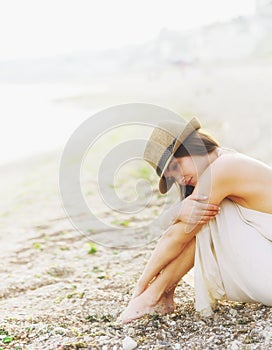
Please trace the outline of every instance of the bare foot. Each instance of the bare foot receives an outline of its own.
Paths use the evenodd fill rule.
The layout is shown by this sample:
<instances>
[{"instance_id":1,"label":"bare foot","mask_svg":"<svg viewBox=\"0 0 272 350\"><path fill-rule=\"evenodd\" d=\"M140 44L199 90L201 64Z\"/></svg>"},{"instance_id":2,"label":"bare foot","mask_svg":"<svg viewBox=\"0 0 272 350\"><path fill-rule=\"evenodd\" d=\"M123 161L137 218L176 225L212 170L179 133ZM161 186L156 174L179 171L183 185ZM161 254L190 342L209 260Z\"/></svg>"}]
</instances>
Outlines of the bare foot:
<instances>
[{"instance_id":1,"label":"bare foot","mask_svg":"<svg viewBox=\"0 0 272 350\"><path fill-rule=\"evenodd\" d=\"M163 315L169 313L173 312L175 308L175 304L172 296L166 294L165 293L156 305L156 310L155 312Z\"/></svg>"},{"instance_id":2,"label":"bare foot","mask_svg":"<svg viewBox=\"0 0 272 350\"><path fill-rule=\"evenodd\" d=\"M122 324L129 323L136 319L141 317L146 314L151 314L158 313L164 315L164 314L174 312L175 304L173 300L172 294L163 294L163 295L158 302L155 302L152 297L147 294L150 294L146 291L130 301L127 307L121 315Z\"/></svg>"}]
</instances>

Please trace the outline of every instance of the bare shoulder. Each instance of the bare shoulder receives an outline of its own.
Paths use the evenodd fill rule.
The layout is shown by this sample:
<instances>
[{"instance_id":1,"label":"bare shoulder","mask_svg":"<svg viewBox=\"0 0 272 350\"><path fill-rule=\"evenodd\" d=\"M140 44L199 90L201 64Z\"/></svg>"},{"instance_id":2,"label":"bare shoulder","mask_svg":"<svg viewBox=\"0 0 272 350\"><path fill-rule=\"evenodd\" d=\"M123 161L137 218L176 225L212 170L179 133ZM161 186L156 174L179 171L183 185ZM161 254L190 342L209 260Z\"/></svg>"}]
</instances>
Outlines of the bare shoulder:
<instances>
[{"instance_id":1,"label":"bare shoulder","mask_svg":"<svg viewBox=\"0 0 272 350\"><path fill-rule=\"evenodd\" d=\"M262 162L258 160L243 154L239 153L227 153L217 158L210 166L216 176L223 179L226 179L234 176L236 178L243 177L246 173L247 176L254 175L255 171L268 172L272 173L272 168Z\"/></svg>"},{"instance_id":2,"label":"bare shoulder","mask_svg":"<svg viewBox=\"0 0 272 350\"><path fill-rule=\"evenodd\" d=\"M235 153L233 154L226 154L219 157L210 165L210 169L213 171L216 176L223 179L232 175L233 174L237 174L237 169L240 170L244 168L246 162L244 158L244 157Z\"/></svg>"},{"instance_id":3,"label":"bare shoulder","mask_svg":"<svg viewBox=\"0 0 272 350\"><path fill-rule=\"evenodd\" d=\"M234 153L235 154L226 154L219 156L216 160L212 162L202 175L200 179L204 177L211 176L214 181L220 183L230 180L236 179L237 177L241 175L241 172L244 172L246 167L248 166L248 161L242 156L238 154Z\"/></svg>"},{"instance_id":4,"label":"bare shoulder","mask_svg":"<svg viewBox=\"0 0 272 350\"><path fill-rule=\"evenodd\" d=\"M200 177L196 190L204 194L209 196L209 200L211 203L218 204L225 198L235 198L240 201L254 191L257 192L257 187L260 182L260 177L264 183L271 181L272 169L263 163L255 159L239 153L232 153L219 156L204 172Z\"/></svg>"}]
</instances>

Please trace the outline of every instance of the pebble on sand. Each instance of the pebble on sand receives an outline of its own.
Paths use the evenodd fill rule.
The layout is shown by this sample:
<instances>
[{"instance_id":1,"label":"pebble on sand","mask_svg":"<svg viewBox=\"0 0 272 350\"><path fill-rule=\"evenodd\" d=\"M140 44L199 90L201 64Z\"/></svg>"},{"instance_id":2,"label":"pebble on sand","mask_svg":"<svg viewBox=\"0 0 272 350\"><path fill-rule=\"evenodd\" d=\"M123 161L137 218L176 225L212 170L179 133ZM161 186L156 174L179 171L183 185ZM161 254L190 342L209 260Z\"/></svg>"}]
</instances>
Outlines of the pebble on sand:
<instances>
[{"instance_id":1,"label":"pebble on sand","mask_svg":"<svg viewBox=\"0 0 272 350\"><path fill-rule=\"evenodd\" d=\"M123 347L123 350L132 350L136 348L137 346L137 342L132 339L132 338L128 336L124 338L122 343Z\"/></svg>"}]
</instances>

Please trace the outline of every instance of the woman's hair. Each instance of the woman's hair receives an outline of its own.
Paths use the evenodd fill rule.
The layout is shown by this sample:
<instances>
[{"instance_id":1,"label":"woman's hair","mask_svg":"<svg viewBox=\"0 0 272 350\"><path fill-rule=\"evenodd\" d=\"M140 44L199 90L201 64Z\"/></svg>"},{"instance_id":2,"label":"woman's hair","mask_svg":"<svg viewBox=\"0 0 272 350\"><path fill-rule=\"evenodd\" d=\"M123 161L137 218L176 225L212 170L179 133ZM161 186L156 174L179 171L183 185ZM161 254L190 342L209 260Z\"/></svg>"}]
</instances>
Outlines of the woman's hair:
<instances>
[{"instance_id":1,"label":"woman's hair","mask_svg":"<svg viewBox=\"0 0 272 350\"><path fill-rule=\"evenodd\" d=\"M213 152L219 145L217 141L211 136L207 133L206 133L201 130L202 131L195 131L189 136L185 139L185 140L179 147L174 154L175 159L176 158L188 156L199 155L205 155L205 154Z\"/></svg>"}]
</instances>

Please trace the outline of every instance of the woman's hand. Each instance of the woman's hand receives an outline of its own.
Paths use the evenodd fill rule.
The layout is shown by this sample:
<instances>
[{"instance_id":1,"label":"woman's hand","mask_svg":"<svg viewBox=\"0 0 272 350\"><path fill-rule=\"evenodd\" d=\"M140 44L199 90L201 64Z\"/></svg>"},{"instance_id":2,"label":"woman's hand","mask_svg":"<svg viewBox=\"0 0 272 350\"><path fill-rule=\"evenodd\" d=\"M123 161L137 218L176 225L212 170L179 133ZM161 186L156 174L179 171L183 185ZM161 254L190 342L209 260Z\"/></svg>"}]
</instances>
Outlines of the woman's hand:
<instances>
[{"instance_id":1,"label":"woman's hand","mask_svg":"<svg viewBox=\"0 0 272 350\"><path fill-rule=\"evenodd\" d=\"M220 206L207 203L202 203L209 198L207 196L197 195L192 194L186 198L181 202L181 206L179 212L177 216L177 220L179 220L184 223L197 225L198 224L205 224L216 216L220 211Z\"/></svg>"}]
</instances>

